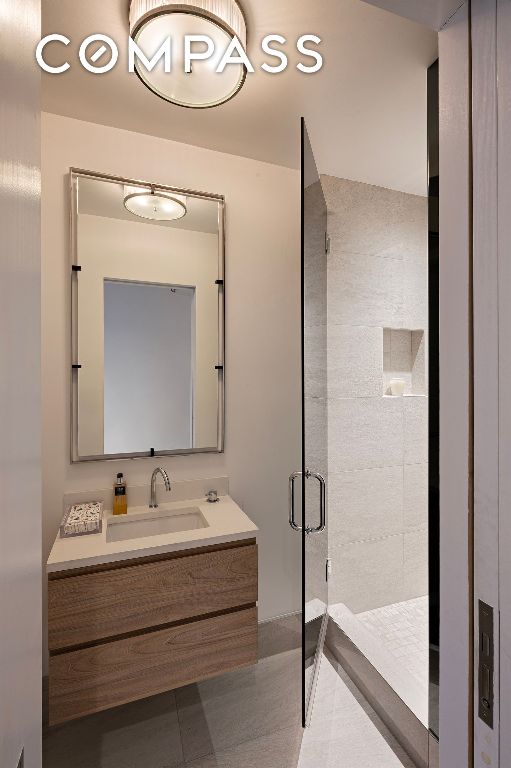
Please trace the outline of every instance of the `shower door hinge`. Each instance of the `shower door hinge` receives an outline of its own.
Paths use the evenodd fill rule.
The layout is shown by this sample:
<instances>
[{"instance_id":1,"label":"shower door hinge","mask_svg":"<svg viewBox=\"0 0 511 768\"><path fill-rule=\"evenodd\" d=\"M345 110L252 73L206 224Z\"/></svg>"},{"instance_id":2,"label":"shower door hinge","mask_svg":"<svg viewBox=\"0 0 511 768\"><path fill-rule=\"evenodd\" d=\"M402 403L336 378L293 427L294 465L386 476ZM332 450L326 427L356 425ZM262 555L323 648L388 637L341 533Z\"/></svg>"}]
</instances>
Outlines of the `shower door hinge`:
<instances>
[{"instance_id":1,"label":"shower door hinge","mask_svg":"<svg viewBox=\"0 0 511 768\"><path fill-rule=\"evenodd\" d=\"M326 579L327 583L329 581L332 574L332 562L331 558L327 558L326 561Z\"/></svg>"},{"instance_id":2,"label":"shower door hinge","mask_svg":"<svg viewBox=\"0 0 511 768\"><path fill-rule=\"evenodd\" d=\"M326 231L325 233L325 253L328 255L330 252L330 248L331 242L329 234Z\"/></svg>"}]
</instances>

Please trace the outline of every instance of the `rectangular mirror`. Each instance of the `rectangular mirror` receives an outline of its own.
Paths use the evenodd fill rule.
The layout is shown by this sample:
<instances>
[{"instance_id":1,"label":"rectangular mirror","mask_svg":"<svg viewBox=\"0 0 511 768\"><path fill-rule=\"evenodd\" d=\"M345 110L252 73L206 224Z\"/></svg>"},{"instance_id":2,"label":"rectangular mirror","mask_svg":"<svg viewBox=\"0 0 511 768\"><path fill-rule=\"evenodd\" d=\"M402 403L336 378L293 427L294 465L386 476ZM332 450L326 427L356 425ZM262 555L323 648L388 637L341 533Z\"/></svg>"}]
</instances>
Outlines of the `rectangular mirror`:
<instances>
[{"instance_id":1,"label":"rectangular mirror","mask_svg":"<svg viewBox=\"0 0 511 768\"><path fill-rule=\"evenodd\" d=\"M74 462L116 458L218 451L223 451L224 333L224 197L104 176L86 171L72 170L72 458Z\"/></svg>"}]
</instances>

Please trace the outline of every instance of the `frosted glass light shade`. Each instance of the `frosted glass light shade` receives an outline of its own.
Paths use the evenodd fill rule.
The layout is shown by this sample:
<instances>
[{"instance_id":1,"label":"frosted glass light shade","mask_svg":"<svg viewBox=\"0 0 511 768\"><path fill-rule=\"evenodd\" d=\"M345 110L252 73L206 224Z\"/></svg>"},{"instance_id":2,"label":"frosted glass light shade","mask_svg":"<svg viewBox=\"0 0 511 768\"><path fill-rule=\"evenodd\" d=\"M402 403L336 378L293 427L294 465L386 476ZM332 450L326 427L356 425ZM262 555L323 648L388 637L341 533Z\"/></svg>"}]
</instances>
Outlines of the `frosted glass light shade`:
<instances>
[{"instance_id":1,"label":"frosted glass light shade","mask_svg":"<svg viewBox=\"0 0 511 768\"><path fill-rule=\"evenodd\" d=\"M144 190L136 187L124 187L124 206L131 213L141 218L162 221L170 221L182 218L187 212L185 196L168 192Z\"/></svg>"},{"instance_id":2,"label":"frosted glass light shade","mask_svg":"<svg viewBox=\"0 0 511 768\"><path fill-rule=\"evenodd\" d=\"M164 71L163 58L150 73L136 60L135 69L142 82L152 91L163 99L180 106L194 108L205 108L217 106L231 99L242 88L246 75L246 68L240 64L228 64L221 74L215 71L222 56L233 37L237 36L242 45L246 47L246 26L243 14L236 0L130 0L130 34L148 58L152 57L166 38L172 38L172 70L169 74ZM207 35L215 43L215 51L209 59L201 61L193 61L190 74L185 72L184 57L184 35ZM191 50L204 50L204 45L197 42Z\"/></svg>"}]
</instances>

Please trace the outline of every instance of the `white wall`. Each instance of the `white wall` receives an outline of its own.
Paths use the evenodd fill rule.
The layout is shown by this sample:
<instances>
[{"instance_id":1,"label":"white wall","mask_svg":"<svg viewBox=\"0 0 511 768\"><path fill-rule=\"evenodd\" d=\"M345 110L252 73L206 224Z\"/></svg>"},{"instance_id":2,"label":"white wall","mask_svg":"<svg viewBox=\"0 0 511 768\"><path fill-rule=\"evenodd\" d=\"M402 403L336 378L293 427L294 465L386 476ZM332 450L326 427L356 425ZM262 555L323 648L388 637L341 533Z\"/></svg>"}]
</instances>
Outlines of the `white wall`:
<instances>
[{"instance_id":1,"label":"white wall","mask_svg":"<svg viewBox=\"0 0 511 768\"><path fill-rule=\"evenodd\" d=\"M428 241L427 198L324 175L322 180L328 207L328 229L332 243L328 259L329 549L333 570L329 585L329 603L345 603L354 613L425 595L428 589L428 401L426 396L386 397L389 382L395 375L408 381L407 391L424 392L426 378L424 338L419 356L412 349L412 330L428 331ZM392 349L385 349L388 335Z\"/></svg>"},{"instance_id":2,"label":"white wall","mask_svg":"<svg viewBox=\"0 0 511 768\"><path fill-rule=\"evenodd\" d=\"M44 557L49 553L62 513L62 495L67 491L109 487L118 471L125 472L129 484L148 483L152 469L161 463L173 479L229 474L231 495L260 528L260 615L262 619L300 608L299 537L293 535L287 521L287 479L300 462L300 278L299 173L289 169L147 136L44 113L42 118L43 354L43 497ZM226 195L226 453L73 465L69 465L70 333L69 283L70 279L68 177L70 166Z\"/></svg>"},{"instance_id":3,"label":"white wall","mask_svg":"<svg viewBox=\"0 0 511 768\"><path fill-rule=\"evenodd\" d=\"M1 5L0 88L0 482L0 764L3 768L16 768L23 746L26 768L37 768L41 763L41 600L41 584L40 395L40 163L39 78L33 59L34 47L40 35L40 4L32 0L5 0Z\"/></svg>"}]
</instances>

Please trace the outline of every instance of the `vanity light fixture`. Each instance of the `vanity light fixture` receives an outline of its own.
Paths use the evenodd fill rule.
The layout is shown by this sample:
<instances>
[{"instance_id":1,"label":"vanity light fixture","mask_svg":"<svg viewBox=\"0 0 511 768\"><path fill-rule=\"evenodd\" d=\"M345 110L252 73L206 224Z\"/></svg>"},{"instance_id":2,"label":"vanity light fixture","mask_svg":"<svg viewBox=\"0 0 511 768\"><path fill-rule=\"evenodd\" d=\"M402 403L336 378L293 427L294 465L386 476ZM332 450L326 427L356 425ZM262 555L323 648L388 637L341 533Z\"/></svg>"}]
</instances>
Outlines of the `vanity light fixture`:
<instances>
[{"instance_id":1,"label":"vanity light fixture","mask_svg":"<svg viewBox=\"0 0 511 768\"><path fill-rule=\"evenodd\" d=\"M150 90L168 102L188 108L207 108L220 105L229 100L242 88L246 77L246 67L243 63L230 64L220 73L216 69L224 53L235 37L246 48L246 23L241 9L236 0L130 0L130 35L147 56L153 56L165 39L172 38L172 71L166 72L161 61L150 71L136 63L135 70L142 81ZM193 61L190 72L185 72L185 36L207 37L214 44L211 49L204 40L193 41Z\"/></svg>"},{"instance_id":2,"label":"vanity light fixture","mask_svg":"<svg viewBox=\"0 0 511 768\"><path fill-rule=\"evenodd\" d=\"M179 219L185 216L187 211L185 196L170 192L157 190L153 187L149 190L136 187L130 187L124 186L124 206L131 213L141 218L162 221L170 221Z\"/></svg>"}]
</instances>

